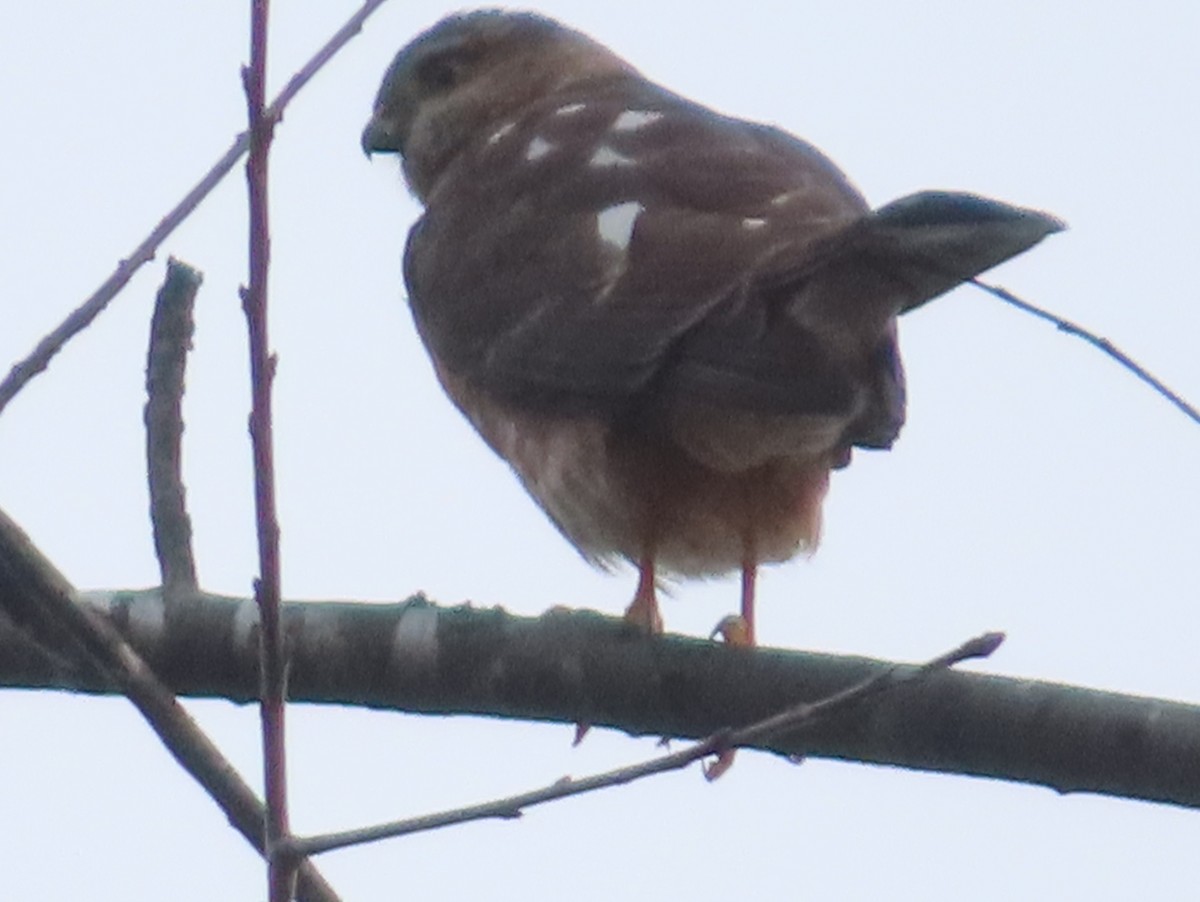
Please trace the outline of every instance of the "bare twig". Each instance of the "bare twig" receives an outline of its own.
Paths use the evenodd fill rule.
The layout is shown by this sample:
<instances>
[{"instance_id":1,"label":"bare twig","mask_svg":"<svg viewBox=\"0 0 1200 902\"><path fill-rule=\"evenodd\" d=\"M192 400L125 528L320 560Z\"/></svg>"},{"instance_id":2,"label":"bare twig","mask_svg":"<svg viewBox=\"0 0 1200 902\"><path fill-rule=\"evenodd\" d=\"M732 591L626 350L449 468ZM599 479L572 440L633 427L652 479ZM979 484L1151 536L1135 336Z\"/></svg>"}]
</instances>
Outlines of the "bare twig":
<instances>
[{"instance_id":1,"label":"bare twig","mask_svg":"<svg viewBox=\"0 0 1200 902\"><path fill-rule=\"evenodd\" d=\"M914 670L902 671L895 667L890 668L816 702L798 704L775 715L729 734L728 748L751 745L768 737L785 733L805 725L851 703L857 703L900 683L922 679L935 671L946 669L966 660L990 657L1004 641L1004 633L989 632L969 640L951 651L927 662Z\"/></svg>"},{"instance_id":2,"label":"bare twig","mask_svg":"<svg viewBox=\"0 0 1200 902\"><path fill-rule=\"evenodd\" d=\"M972 278L973 284L988 293L1023 311L1053 324L1061 331L1079 337L1111 357L1175 406L1193 421L1200 425L1200 411L1107 339L1099 336L1077 324L1050 312L1018 297L1002 287L994 286Z\"/></svg>"},{"instance_id":3,"label":"bare twig","mask_svg":"<svg viewBox=\"0 0 1200 902\"><path fill-rule=\"evenodd\" d=\"M168 263L166 279L158 294L151 324L147 364L147 402L145 410L147 437L147 465L152 529L164 592L168 598L177 598L198 588L194 557L191 544L192 530L186 507L186 494L181 471L181 452L183 428L182 403L187 356L194 331L193 307L202 278L199 272L172 258Z\"/></svg>"},{"instance_id":4,"label":"bare twig","mask_svg":"<svg viewBox=\"0 0 1200 902\"><path fill-rule=\"evenodd\" d=\"M128 282L141 266L153 259L158 248L233 168L249 148L249 132L237 136L228 150L134 250L116 268L100 287L58 326L44 337L27 357L15 364L0 385L0 413L31 379L46 369L52 359L69 340L89 325L107 306ZM363 5L289 81L264 114L273 121L281 120L285 108L296 95L334 55L360 31L365 20L383 4L386 0L366 0Z\"/></svg>"},{"instance_id":5,"label":"bare twig","mask_svg":"<svg viewBox=\"0 0 1200 902\"><path fill-rule=\"evenodd\" d=\"M1003 634L989 633L971 640L915 669L890 668L816 702L799 704L744 728L720 731L683 750L631 766L577 780L566 777L544 788L486 803L360 829L291 840L286 847L294 855L313 855L337 849L478 820L520 818L525 808L568 797L628 783L663 772L684 768L709 756L762 740L771 735L799 730L840 710L902 683L912 682L971 658L988 657L1003 641Z\"/></svg>"},{"instance_id":6,"label":"bare twig","mask_svg":"<svg viewBox=\"0 0 1200 902\"><path fill-rule=\"evenodd\" d=\"M266 855L262 828L264 809L252 790L113 625L99 611L76 602L74 589L62 574L44 558L22 530L0 510L0 602L22 597L71 635L77 652L86 658L89 667L103 671L134 704L181 766L208 792L237 830L262 854ZM310 902L337 902L338 896L308 861L301 866L299 896Z\"/></svg>"},{"instance_id":7,"label":"bare twig","mask_svg":"<svg viewBox=\"0 0 1200 902\"><path fill-rule=\"evenodd\" d=\"M265 90L269 0L251 0L251 31L250 64L242 69L248 112L250 143L246 166L249 212L249 280L240 293L248 327L252 394L250 429L254 469L255 503L260 574L254 589L259 612L260 712L262 726L264 782L267 807L266 840L268 851L269 899L273 902L287 902L292 896L296 859L274 852L289 833L286 772L284 643L281 625L281 571L273 448L272 392L277 360L270 350L268 334L268 279L270 258L269 197L269 157L276 121L265 107Z\"/></svg>"}]
</instances>

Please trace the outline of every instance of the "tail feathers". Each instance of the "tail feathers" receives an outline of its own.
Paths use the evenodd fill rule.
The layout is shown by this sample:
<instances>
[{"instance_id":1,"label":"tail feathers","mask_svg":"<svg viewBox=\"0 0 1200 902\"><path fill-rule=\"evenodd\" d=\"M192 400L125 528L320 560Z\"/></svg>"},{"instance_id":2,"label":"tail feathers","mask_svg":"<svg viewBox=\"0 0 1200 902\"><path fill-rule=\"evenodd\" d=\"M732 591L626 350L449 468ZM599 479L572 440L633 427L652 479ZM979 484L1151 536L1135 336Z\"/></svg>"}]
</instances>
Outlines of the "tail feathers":
<instances>
[{"instance_id":1,"label":"tail feathers","mask_svg":"<svg viewBox=\"0 0 1200 902\"><path fill-rule=\"evenodd\" d=\"M877 246L882 260L890 262L907 275L914 294L899 312L906 312L995 266L1031 248L1049 235L1063 230L1066 223L1043 212L1017 207L969 194L931 191L909 195L880 208L864 224Z\"/></svg>"},{"instance_id":2,"label":"tail feathers","mask_svg":"<svg viewBox=\"0 0 1200 902\"><path fill-rule=\"evenodd\" d=\"M801 319L826 318L849 325L873 321L882 329L893 316L913 309L1036 245L1045 237L1065 228L1065 224L1053 216L1034 210L1016 207L970 194L932 191L913 194L883 206L845 230L828 238L809 264L793 309Z\"/></svg>"}]
</instances>

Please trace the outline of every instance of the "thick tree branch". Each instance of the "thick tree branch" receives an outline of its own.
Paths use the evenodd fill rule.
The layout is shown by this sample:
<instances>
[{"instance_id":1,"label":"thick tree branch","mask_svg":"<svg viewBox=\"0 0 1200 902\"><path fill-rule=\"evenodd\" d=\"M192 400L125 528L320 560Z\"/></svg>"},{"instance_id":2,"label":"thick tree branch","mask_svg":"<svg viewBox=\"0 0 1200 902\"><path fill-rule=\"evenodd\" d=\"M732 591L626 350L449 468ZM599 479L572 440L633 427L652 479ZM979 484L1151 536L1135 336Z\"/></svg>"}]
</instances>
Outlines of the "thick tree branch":
<instances>
[{"instance_id":1,"label":"thick tree branch","mask_svg":"<svg viewBox=\"0 0 1200 902\"><path fill-rule=\"evenodd\" d=\"M696 738L753 723L796 703L818 701L895 665L885 661L770 649L746 650L674 635L652 640L630 633L619 620L588 611L553 611L536 618L515 617L499 609L439 608L419 596L395 605L311 602L285 604L285 628L290 640L290 699L443 714L470 714L571 724L581 720L635 734ZM753 746L783 755L833 758L1039 784L1064 792L1085 791L1200 808L1200 707L1061 685L959 671L933 674L916 686L901 686L801 733L767 737ZM256 618L252 600L209 596L187 605L165 607L158 590L86 593L89 603L104 610L177 693L247 702L257 699ZM26 652L0 622L0 685L106 692L111 689L84 676L56 673L40 656Z\"/></svg>"}]
</instances>

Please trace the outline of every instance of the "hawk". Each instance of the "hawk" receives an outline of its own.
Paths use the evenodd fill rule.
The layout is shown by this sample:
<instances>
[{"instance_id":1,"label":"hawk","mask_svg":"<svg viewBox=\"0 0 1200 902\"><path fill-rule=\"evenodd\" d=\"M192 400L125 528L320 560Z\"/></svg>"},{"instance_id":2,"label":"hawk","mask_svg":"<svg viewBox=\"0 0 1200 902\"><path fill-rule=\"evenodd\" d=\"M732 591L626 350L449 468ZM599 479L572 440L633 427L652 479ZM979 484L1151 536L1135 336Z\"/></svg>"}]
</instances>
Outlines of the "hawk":
<instances>
[{"instance_id":1,"label":"hawk","mask_svg":"<svg viewBox=\"0 0 1200 902\"><path fill-rule=\"evenodd\" d=\"M831 470L847 466L854 448L891 448L905 419L905 390L896 332L897 317L1030 247L1063 225L1048 215L967 194L922 191L873 211L838 168L815 147L777 128L724 116L655 84L610 50L581 33L540 15L486 10L448 16L404 47L387 70L362 139L365 152L398 153L407 184L426 209L408 236L403 271L416 326L447 394L575 548L593 564L625 559L639 570L638 586L625 618L650 632L662 631L655 579L742 572L741 615L724 622L726 639L753 645L756 568L816 549Z\"/></svg>"}]
</instances>

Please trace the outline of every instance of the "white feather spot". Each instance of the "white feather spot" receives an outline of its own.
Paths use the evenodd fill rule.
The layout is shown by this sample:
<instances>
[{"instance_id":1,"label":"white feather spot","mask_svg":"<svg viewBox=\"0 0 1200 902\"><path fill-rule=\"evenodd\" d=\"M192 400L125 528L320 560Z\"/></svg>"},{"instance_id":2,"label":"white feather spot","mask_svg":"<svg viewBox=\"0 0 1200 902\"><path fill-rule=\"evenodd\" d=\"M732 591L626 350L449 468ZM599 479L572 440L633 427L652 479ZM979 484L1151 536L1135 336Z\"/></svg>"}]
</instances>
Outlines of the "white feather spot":
<instances>
[{"instance_id":1,"label":"white feather spot","mask_svg":"<svg viewBox=\"0 0 1200 902\"><path fill-rule=\"evenodd\" d=\"M771 205L777 207L785 205L798 197L803 192L799 191L789 191L776 196L770 202Z\"/></svg>"},{"instance_id":2,"label":"white feather spot","mask_svg":"<svg viewBox=\"0 0 1200 902\"><path fill-rule=\"evenodd\" d=\"M653 123L664 117L664 113L656 111L634 110L623 111L614 121L611 128L615 131L633 131Z\"/></svg>"},{"instance_id":3,"label":"white feather spot","mask_svg":"<svg viewBox=\"0 0 1200 902\"><path fill-rule=\"evenodd\" d=\"M539 136L535 136L530 142L525 154L525 160L530 162L535 161L547 155L555 147L552 143Z\"/></svg>"},{"instance_id":4,"label":"white feather spot","mask_svg":"<svg viewBox=\"0 0 1200 902\"><path fill-rule=\"evenodd\" d=\"M589 165L600 168L633 166L636 162L631 158L623 155L606 145L600 145L589 160Z\"/></svg>"},{"instance_id":5,"label":"white feather spot","mask_svg":"<svg viewBox=\"0 0 1200 902\"><path fill-rule=\"evenodd\" d=\"M574 102L555 109L555 115L571 115L579 112L586 108L586 104L581 102Z\"/></svg>"},{"instance_id":6,"label":"white feather spot","mask_svg":"<svg viewBox=\"0 0 1200 902\"><path fill-rule=\"evenodd\" d=\"M748 217L742 219L742 224L743 228L750 230L761 228L767 225L767 220L762 218L756 218Z\"/></svg>"},{"instance_id":7,"label":"white feather spot","mask_svg":"<svg viewBox=\"0 0 1200 902\"><path fill-rule=\"evenodd\" d=\"M606 208L597 215L597 227L600 239L622 252L626 251L630 243L637 218L645 210L639 202L630 201Z\"/></svg>"},{"instance_id":8,"label":"white feather spot","mask_svg":"<svg viewBox=\"0 0 1200 902\"><path fill-rule=\"evenodd\" d=\"M487 145L494 145L515 129L516 122L510 122L503 125L489 136L487 140Z\"/></svg>"}]
</instances>

